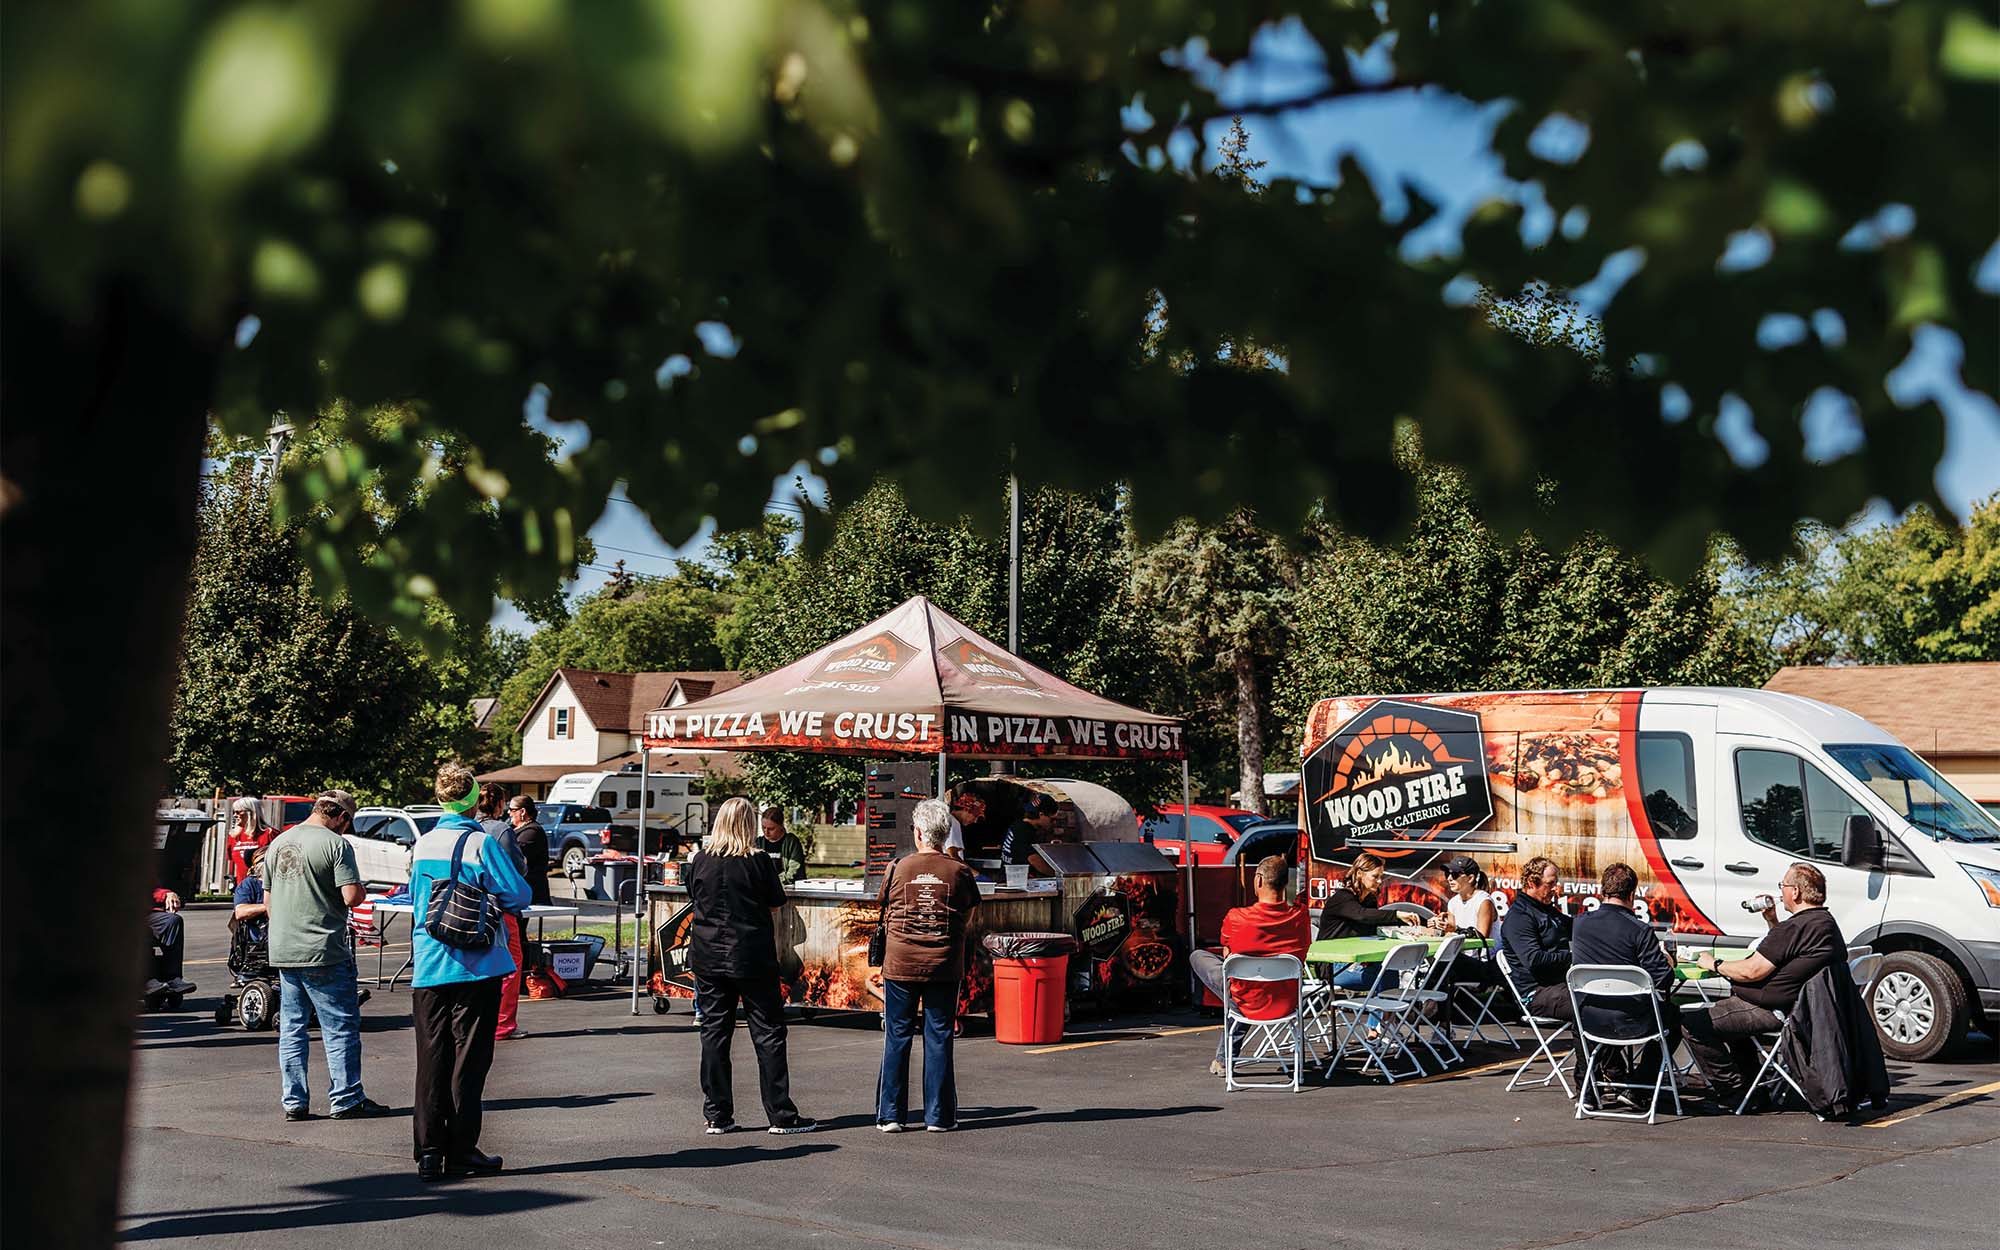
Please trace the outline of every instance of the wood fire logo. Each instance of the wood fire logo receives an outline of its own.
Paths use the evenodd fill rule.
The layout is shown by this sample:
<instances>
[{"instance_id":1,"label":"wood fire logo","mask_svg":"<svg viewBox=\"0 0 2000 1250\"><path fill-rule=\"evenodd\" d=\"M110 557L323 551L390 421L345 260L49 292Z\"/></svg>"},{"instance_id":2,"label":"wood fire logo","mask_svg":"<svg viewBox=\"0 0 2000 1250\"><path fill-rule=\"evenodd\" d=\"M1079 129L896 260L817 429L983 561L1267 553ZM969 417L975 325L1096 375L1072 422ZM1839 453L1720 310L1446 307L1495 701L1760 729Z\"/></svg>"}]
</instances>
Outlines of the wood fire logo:
<instances>
[{"instance_id":1,"label":"wood fire logo","mask_svg":"<svg viewBox=\"0 0 2000 1250\"><path fill-rule=\"evenodd\" d=\"M810 680L818 682L848 683L887 679L906 663L915 651L911 646L892 633L886 631L856 643L833 650L813 673Z\"/></svg>"},{"instance_id":2,"label":"wood fire logo","mask_svg":"<svg viewBox=\"0 0 2000 1250\"><path fill-rule=\"evenodd\" d=\"M1446 830L1460 832L1477 828L1491 817L1492 807L1479 717L1468 712L1383 699L1344 724L1303 763L1309 832L1314 858L1329 859L1351 840L1431 840Z\"/></svg>"}]
</instances>

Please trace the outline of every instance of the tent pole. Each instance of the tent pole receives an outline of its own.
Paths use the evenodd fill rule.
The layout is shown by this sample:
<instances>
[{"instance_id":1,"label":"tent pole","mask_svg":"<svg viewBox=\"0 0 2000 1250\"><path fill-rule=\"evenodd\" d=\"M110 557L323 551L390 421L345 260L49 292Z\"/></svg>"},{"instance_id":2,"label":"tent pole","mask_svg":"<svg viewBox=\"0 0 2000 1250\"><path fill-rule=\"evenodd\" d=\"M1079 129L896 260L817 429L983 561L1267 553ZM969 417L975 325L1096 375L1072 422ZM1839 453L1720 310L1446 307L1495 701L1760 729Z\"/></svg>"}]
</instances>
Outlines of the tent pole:
<instances>
[{"instance_id":1,"label":"tent pole","mask_svg":"<svg viewBox=\"0 0 2000 1250\"><path fill-rule=\"evenodd\" d=\"M1190 944L1190 959L1189 972L1191 993L1195 994L1193 1001L1198 1009L1200 1001L1192 971L1191 957L1197 946L1196 878L1192 837L1189 763L1185 757L1181 760L1183 811L1183 863L1187 876L1188 929Z\"/></svg>"},{"instance_id":2,"label":"tent pole","mask_svg":"<svg viewBox=\"0 0 2000 1250\"><path fill-rule=\"evenodd\" d=\"M937 783L934 797L941 799L945 798L947 782L947 752L940 749L937 759Z\"/></svg>"},{"instance_id":3,"label":"tent pole","mask_svg":"<svg viewBox=\"0 0 2000 1250\"><path fill-rule=\"evenodd\" d=\"M638 859L635 883L634 949L631 1015L639 1015L639 989L646 948L643 935L644 923L645 878L647 817L650 804L650 749L642 740L640 755L642 764L637 846ZM614 909L619 902L614 898Z\"/></svg>"}]
</instances>

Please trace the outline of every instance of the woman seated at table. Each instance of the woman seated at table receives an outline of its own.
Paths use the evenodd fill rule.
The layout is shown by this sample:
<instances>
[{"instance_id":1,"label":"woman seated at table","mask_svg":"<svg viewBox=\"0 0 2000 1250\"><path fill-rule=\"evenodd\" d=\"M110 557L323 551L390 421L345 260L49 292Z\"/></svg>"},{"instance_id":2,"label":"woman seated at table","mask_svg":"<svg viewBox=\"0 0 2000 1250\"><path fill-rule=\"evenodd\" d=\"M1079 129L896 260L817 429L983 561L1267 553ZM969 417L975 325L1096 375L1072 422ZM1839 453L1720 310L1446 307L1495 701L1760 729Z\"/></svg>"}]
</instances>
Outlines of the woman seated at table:
<instances>
[{"instance_id":1,"label":"woman seated at table","mask_svg":"<svg viewBox=\"0 0 2000 1250\"><path fill-rule=\"evenodd\" d=\"M1423 918L1416 912L1376 907L1386 875L1386 862L1372 853L1364 852L1356 857L1343 883L1335 889L1323 905L1316 940L1323 941L1352 937L1373 937L1376 929L1389 926L1421 924ZM1354 963L1331 966L1327 978L1336 987L1347 989L1365 989L1373 985L1378 969L1375 964Z\"/></svg>"},{"instance_id":2,"label":"woman seated at table","mask_svg":"<svg viewBox=\"0 0 2000 1250\"><path fill-rule=\"evenodd\" d=\"M1488 878L1470 856L1457 856L1446 862L1443 871L1447 887L1451 892L1447 898L1445 913L1432 918L1431 925L1445 933L1458 932L1469 938L1490 939L1497 924L1497 911L1488 888Z\"/></svg>"}]
</instances>

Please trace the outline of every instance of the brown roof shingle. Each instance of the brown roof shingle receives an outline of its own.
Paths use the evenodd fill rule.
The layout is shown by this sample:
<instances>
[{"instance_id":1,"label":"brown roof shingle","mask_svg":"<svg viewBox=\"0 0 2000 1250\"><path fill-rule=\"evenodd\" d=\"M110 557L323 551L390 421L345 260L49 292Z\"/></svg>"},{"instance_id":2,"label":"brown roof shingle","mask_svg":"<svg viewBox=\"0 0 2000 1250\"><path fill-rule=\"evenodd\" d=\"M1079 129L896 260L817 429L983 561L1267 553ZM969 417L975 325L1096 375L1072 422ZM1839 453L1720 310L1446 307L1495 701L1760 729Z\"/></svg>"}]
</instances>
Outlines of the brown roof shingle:
<instances>
[{"instance_id":1,"label":"brown roof shingle","mask_svg":"<svg viewBox=\"0 0 2000 1250\"><path fill-rule=\"evenodd\" d=\"M1928 755L2000 754L2000 661L1912 665L1788 666L1768 680L1765 689L1810 698L1852 711L1895 735L1917 752Z\"/></svg>"},{"instance_id":2,"label":"brown roof shingle","mask_svg":"<svg viewBox=\"0 0 2000 1250\"><path fill-rule=\"evenodd\" d=\"M662 707L678 680L690 701L742 684L744 678L736 672L707 670L624 673L560 667L551 676L549 686L559 677L572 689L585 715L599 732L643 733L645 713ZM522 731L549 691L546 685L516 729Z\"/></svg>"}]
</instances>

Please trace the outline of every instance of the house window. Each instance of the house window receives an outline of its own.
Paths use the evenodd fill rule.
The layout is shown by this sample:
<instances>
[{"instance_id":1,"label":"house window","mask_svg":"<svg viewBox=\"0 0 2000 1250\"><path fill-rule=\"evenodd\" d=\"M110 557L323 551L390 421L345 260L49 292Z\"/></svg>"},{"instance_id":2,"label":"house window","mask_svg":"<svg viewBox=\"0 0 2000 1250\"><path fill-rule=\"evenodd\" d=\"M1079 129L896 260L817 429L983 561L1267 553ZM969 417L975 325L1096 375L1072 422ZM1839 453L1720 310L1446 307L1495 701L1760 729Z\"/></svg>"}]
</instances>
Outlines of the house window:
<instances>
[{"instance_id":1,"label":"house window","mask_svg":"<svg viewBox=\"0 0 2000 1250\"><path fill-rule=\"evenodd\" d=\"M551 710L550 737L555 738L569 738L572 733L572 710L568 708L556 708Z\"/></svg>"}]
</instances>

